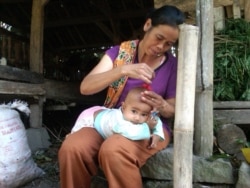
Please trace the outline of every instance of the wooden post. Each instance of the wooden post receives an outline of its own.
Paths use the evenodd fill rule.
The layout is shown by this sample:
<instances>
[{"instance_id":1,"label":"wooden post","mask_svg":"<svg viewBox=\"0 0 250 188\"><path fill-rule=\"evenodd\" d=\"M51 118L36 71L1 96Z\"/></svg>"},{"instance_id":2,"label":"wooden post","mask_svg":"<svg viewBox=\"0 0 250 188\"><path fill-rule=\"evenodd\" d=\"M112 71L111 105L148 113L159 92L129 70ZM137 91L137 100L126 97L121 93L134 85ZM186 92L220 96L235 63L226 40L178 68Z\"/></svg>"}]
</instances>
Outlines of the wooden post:
<instances>
[{"instance_id":1,"label":"wooden post","mask_svg":"<svg viewBox=\"0 0 250 188\"><path fill-rule=\"evenodd\" d=\"M31 104L30 107L31 112L30 117L30 126L33 128L41 128L42 126L42 113L41 113L43 110L43 104L45 100L45 98L40 96L38 97L37 98L38 102L35 104Z\"/></svg>"},{"instance_id":2,"label":"wooden post","mask_svg":"<svg viewBox=\"0 0 250 188\"><path fill-rule=\"evenodd\" d=\"M196 68L197 63L198 41L198 27L184 24L180 26L180 35L179 44L178 63L177 84L176 107L175 115L174 134L174 175L173 179L174 181L174 188L192 188L192 170L193 148L193 130L194 114L195 92Z\"/></svg>"},{"instance_id":3,"label":"wooden post","mask_svg":"<svg viewBox=\"0 0 250 188\"><path fill-rule=\"evenodd\" d=\"M6 42L7 44L6 39L6 35L2 35L2 41L1 54L3 57L7 58L7 57L6 54L7 56L6 51L6 46L7 46Z\"/></svg>"},{"instance_id":4,"label":"wooden post","mask_svg":"<svg viewBox=\"0 0 250 188\"><path fill-rule=\"evenodd\" d=\"M196 10L197 20L197 24L200 28L199 37L199 50L198 54L197 75L196 86L195 121L195 141L194 150L195 154L205 157L211 156L213 151L213 66L214 34L213 9L213 1L209 0L197 0L197 6Z\"/></svg>"},{"instance_id":5,"label":"wooden post","mask_svg":"<svg viewBox=\"0 0 250 188\"><path fill-rule=\"evenodd\" d=\"M14 45L13 49L14 47L14 52L15 56L13 58L15 63L18 63L18 66L22 65L19 63L22 63L21 54L21 42L17 40L15 42L14 40Z\"/></svg>"},{"instance_id":6,"label":"wooden post","mask_svg":"<svg viewBox=\"0 0 250 188\"><path fill-rule=\"evenodd\" d=\"M11 54L12 56L11 52L12 48L12 40L10 36L7 36L7 50L8 48L7 53L7 59L11 61L12 57Z\"/></svg>"},{"instance_id":7,"label":"wooden post","mask_svg":"<svg viewBox=\"0 0 250 188\"><path fill-rule=\"evenodd\" d=\"M31 29L30 44L30 70L38 73L42 73L43 71L43 40L44 20L44 8L45 4L50 0L33 0L32 9Z\"/></svg>"},{"instance_id":8,"label":"wooden post","mask_svg":"<svg viewBox=\"0 0 250 188\"><path fill-rule=\"evenodd\" d=\"M241 18L241 12L239 2L235 3L235 1L232 8L233 8L233 18L236 19Z\"/></svg>"},{"instance_id":9,"label":"wooden post","mask_svg":"<svg viewBox=\"0 0 250 188\"><path fill-rule=\"evenodd\" d=\"M245 20L248 22L250 22L250 1L249 0L245 0L244 13Z\"/></svg>"},{"instance_id":10,"label":"wooden post","mask_svg":"<svg viewBox=\"0 0 250 188\"><path fill-rule=\"evenodd\" d=\"M218 6L220 7L215 7L214 10L214 27L216 32L219 31L223 30L225 27L225 16L224 7L222 6Z\"/></svg>"}]
</instances>

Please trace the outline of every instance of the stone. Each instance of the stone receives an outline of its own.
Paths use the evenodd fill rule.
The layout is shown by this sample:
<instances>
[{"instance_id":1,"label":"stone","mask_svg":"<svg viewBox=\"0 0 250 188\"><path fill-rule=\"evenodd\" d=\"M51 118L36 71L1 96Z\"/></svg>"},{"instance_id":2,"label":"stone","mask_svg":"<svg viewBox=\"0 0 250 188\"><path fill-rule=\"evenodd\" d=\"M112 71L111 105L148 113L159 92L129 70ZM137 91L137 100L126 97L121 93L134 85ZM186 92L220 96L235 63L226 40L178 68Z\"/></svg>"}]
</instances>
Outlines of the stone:
<instances>
[{"instance_id":1,"label":"stone","mask_svg":"<svg viewBox=\"0 0 250 188\"><path fill-rule=\"evenodd\" d=\"M223 159L210 160L200 157L193 155L193 182L200 182L217 183L232 184L234 183L234 179L232 171L234 170L229 160ZM173 147L168 147L155 155L149 159L145 165L141 169L141 173L142 177L146 178L162 180L173 180Z\"/></svg>"},{"instance_id":2,"label":"stone","mask_svg":"<svg viewBox=\"0 0 250 188\"><path fill-rule=\"evenodd\" d=\"M238 172L238 180L236 184L236 188L246 188L250 187L250 165L245 162L242 162Z\"/></svg>"},{"instance_id":3,"label":"stone","mask_svg":"<svg viewBox=\"0 0 250 188\"><path fill-rule=\"evenodd\" d=\"M48 148L51 144L49 140L51 140L50 139L49 135L47 131L44 127L39 127L41 128L30 128L26 129L26 132L29 146L32 152L37 151L39 149L44 149Z\"/></svg>"}]
</instances>

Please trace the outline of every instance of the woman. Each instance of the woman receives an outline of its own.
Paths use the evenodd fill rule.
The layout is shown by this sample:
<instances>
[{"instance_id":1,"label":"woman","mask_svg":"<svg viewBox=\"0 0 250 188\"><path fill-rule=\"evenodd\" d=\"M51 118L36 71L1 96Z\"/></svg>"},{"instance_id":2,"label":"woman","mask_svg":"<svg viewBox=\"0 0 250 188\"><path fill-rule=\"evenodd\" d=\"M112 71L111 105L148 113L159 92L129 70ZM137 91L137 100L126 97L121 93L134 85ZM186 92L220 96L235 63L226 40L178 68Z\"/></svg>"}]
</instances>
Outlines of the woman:
<instances>
[{"instance_id":1,"label":"woman","mask_svg":"<svg viewBox=\"0 0 250 188\"><path fill-rule=\"evenodd\" d=\"M140 86L146 83L151 85L152 91L143 91L140 98L145 102L154 107L154 110L159 112L164 126L164 134L165 140L155 145L151 146L151 140L132 141L120 135L116 134L110 137L104 141L102 137L95 129L86 127L68 136L63 143L60 149L59 154L60 176L62 188L89 188L91 183L91 177L96 175L99 167L102 169L108 182L109 188L129 188L134 187L138 188L142 187L142 182L140 174L140 169L151 156L168 146L171 133L168 127L166 119L173 116L175 111L175 98L177 66L176 59L169 51L173 45L178 40L179 34L179 30L178 25L184 23L184 15L180 10L172 6L164 6L155 10L149 14L143 27L145 33L142 40L127 41L106 51L106 53L94 69L85 77L81 83L80 88L81 93L85 95L90 95L101 91L109 86L108 94L105 103L106 107L113 107L118 108L131 88Z\"/></svg>"}]
</instances>

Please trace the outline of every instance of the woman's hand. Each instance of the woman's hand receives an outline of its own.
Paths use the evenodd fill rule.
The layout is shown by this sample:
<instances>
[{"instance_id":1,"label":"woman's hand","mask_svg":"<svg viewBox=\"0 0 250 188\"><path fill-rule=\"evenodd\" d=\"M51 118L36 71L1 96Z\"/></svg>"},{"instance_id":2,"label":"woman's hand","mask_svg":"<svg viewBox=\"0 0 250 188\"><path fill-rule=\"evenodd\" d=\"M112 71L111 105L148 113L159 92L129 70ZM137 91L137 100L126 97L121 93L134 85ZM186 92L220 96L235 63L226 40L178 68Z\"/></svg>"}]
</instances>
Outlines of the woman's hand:
<instances>
[{"instance_id":1,"label":"woman's hand","mask_svg":"<svg viewBox=\"0 0 250 188\"><path fill-rule=\"evenodd\" d=\"M166 99L166 100L159 95L153 91L144 91L143 93L142 91L142 95L141 99L148 104L152 106L153 106L153 111L155 112L159 112L161 116L168 118L173 116L175 112L175 98Z\"/></svg>"},{"instance_id":2,"label":"woman's hand","mask_svg":"<svg viewBox=\"0 0 250 188\"><path fill-rule=\"evenodd\" d=\"M138 79L139 79L146 83L151 83L152 80L155 76L154 70L147 65L148 64L142 63L136 63L138 64L123 65L122 68L122 74L127 76L131 78Z\"/></svg>"},{"instance_id":3,"label":"woman's hand","mask_svg":"<svg viewBox=\"0 0 250 188\"><path fill-rule=\"evenodd\" d=\"M96 93L104 89L108 86L113 82L117 80L123 76L127 76L131 78L138 79L139 79L146 83L150 84L152 79L156 76L155 75L154 70L147 65L148 64L142 63L132 64L119 66L115 68L113 68L113 63L109 56L108 55L104 55L100 61L94 68L82 81L80 87L80 92L85 95L95 94Z\"/></svg>"}]
</instances>

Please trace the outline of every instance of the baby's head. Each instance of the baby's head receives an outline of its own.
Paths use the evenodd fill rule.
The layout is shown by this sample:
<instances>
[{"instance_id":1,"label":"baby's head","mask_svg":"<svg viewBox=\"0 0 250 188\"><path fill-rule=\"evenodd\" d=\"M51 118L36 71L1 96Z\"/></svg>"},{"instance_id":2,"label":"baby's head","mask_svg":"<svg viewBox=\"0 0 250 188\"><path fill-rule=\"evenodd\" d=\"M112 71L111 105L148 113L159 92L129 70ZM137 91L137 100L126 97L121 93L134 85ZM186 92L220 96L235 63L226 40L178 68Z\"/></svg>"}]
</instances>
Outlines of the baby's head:
<instances>
[{"instance_id":1,"label":"baby's head","mask_svg":"<svg viewBox=\"0 0 250 188\"><path fill-rule=\"evenodd\" d=\"M140 124L146 122L149 116L152 109L152 108L153 107L146 103L141 100L141 93L146 90L144 87L138 87L131 89L127 95L124 102L122 104L122 108L121 108L123 113L124 119L131 122L135 124Z\"/></svg>"}]
</instances>

